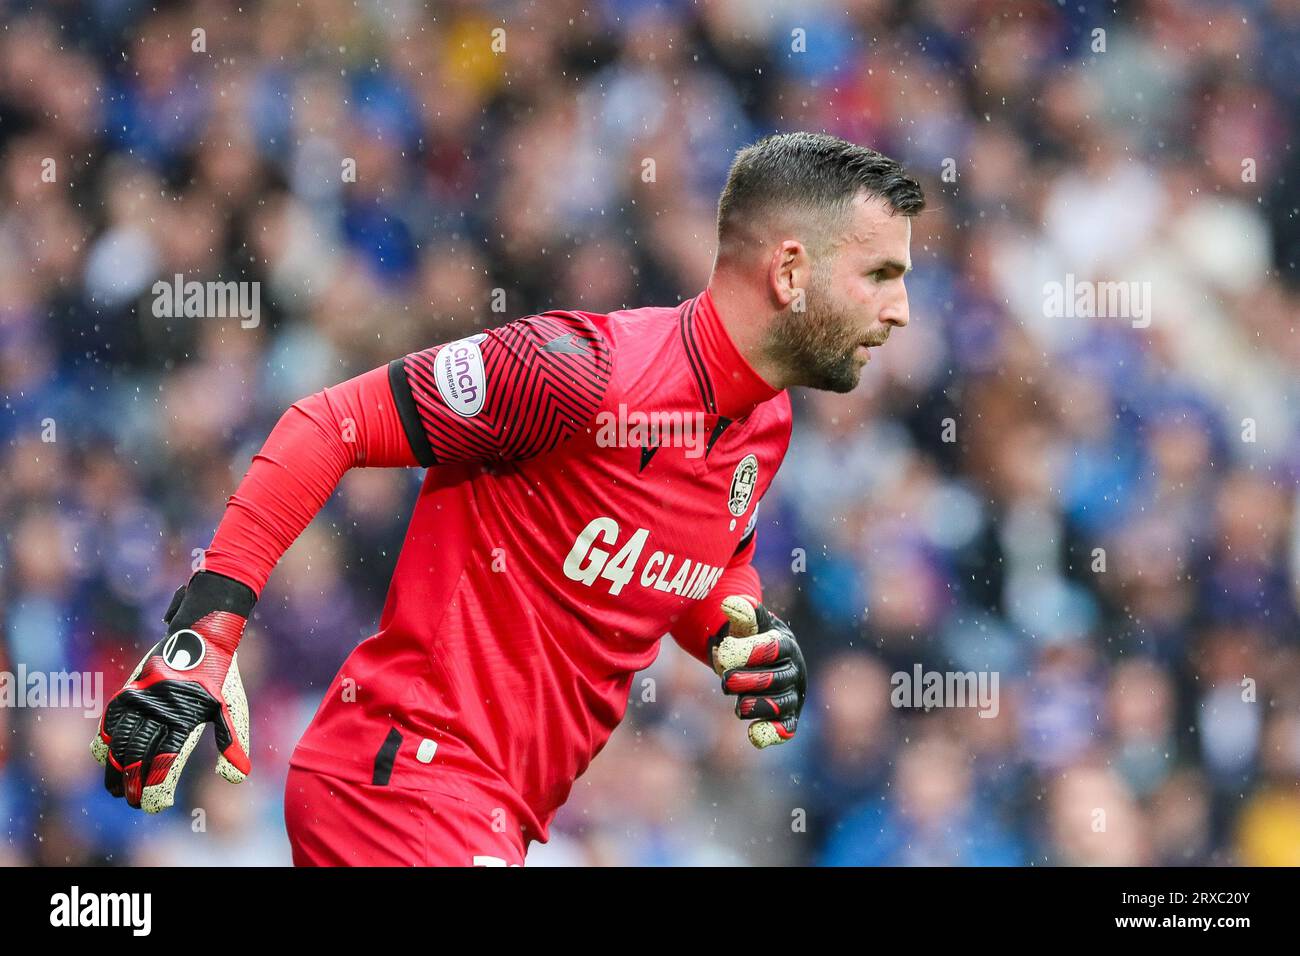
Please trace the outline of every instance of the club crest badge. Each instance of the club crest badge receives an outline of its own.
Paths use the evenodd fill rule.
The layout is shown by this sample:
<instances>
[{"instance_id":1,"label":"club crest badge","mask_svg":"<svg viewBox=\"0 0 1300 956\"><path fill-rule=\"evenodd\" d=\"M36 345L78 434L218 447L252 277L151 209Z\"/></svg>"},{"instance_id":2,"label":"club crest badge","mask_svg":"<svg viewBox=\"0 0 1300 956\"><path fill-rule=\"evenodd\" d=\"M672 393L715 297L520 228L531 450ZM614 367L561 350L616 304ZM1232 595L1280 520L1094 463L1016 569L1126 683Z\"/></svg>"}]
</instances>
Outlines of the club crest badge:
<instances>
[{"instance_id":1,"label":"club crest badge","mask_svg":"<svg viewBox=\"0 0 1300 956\"><path fill-rule=\"evenodd\" d=\"M738 465L733 475L730 487L729 498L729 510L733 516L740 517L745 513L749 506L757 483L758 463L755 455L749 454Z\"/></svg>"}]
</instances>

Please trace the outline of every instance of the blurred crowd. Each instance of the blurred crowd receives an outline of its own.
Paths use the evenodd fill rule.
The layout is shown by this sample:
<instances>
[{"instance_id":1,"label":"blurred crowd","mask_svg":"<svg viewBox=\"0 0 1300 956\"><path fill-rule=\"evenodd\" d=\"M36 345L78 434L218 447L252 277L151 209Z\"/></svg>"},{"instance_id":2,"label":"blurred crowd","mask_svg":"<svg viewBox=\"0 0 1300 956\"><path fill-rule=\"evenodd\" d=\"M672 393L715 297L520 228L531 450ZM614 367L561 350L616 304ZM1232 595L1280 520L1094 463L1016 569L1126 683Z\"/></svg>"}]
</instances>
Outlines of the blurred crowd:
<instances>
[{"instance_id":1,"label":"blurred crowd","mask_svg":"<svg viewBox=\"0 0 1300 956\"><path fill-rule=\"evenodd\" d=\"M899 157L924 180L930 208L914 222L911 315L850 395L798 392L792 450L761 510L758 560L769 604L793 624L813 669L809 700L794 744L756 753L710 672L671 644L635 683L627 720L581 780L531 864L1300 864L1300 286L1297 282L1300 1L1092 3L556 0L544 3L311 1L0 3L0 670L100 672L109 695L156 638L172 591L187 579L251 456L289 402L402 354L545 309L673 305L703 289L712 263L715 202L734 150L773 130L826 130ZM96 722L77 708L0 708L0 864L279 864L289 861L281 814L286 759L345 654L374 630L421 472L355 469L274 573L240 653L253 713L254 775L237 789L216 778L210 735L194 756L175 811L148 819L107 796L87 747ZM155 317L151 287L174 276L260 282L260 320ZM891 674L924 670L997 673L999 712L893 707ZM1147 283L1151 321L1047 314L1044 288L1073 280Z\"/></svg>"}]
</instances>

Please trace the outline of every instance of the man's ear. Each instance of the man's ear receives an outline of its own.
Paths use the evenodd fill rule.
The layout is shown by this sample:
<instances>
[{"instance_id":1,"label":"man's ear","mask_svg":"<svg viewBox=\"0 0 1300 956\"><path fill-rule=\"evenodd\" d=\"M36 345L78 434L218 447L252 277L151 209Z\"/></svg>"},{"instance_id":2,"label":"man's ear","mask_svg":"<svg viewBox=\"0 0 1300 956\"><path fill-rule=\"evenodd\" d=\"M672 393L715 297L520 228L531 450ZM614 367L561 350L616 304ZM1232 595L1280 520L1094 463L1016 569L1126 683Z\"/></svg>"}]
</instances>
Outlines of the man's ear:
<instances>
[{"instance_id":1,"label":"man's ear","mask_svg":"<svg viewBox=\"0 0 1300 956\"><path fill-rule=\"evenodd\" d=\"M812 263L806 247L798 240L786 239L773 251L768 267L768 285L778 309L782 311L798 306L797 299L806 298L811 283Z\"/></svg>"}]
</instances>

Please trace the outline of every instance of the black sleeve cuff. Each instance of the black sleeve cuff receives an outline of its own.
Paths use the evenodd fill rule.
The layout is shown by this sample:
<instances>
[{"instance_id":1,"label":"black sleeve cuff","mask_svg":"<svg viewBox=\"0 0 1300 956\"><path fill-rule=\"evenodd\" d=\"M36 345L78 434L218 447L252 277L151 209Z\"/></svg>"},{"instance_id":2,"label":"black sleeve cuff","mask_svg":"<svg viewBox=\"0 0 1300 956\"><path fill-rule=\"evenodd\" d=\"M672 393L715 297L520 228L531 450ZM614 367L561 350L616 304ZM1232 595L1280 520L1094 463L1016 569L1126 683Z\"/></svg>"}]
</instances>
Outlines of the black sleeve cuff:
<instances>
[{"instance_id":1,"label":"black sleeve cuff","mask_svg":"<svg viewBox=\"0 0 1300 956\"><path fill-rule=\"evenodd\" d=\"M405 373L404 359L396 359L389 363L388 369L390 385L399 417L412 451L420 465L427 468L437 464L437 460L429 442L418 413L415 400Z\"/></svg>"}]
</instances>

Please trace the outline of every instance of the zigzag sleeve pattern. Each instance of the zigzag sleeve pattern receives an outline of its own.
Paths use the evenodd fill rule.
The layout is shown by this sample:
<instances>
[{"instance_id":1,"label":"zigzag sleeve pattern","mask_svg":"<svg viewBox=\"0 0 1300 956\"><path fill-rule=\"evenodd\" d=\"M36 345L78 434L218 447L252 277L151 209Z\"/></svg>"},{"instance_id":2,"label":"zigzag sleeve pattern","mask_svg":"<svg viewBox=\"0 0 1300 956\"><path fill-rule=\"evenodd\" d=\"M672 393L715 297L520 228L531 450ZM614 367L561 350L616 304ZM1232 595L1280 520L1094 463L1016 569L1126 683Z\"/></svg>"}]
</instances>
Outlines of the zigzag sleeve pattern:
<instances>
[{"instance_id":1,"label":"zigzag sleeve pattern","mask_svg":"<svg viewBox=\"0 0 1300 956\"><path fill-rule=\"evenodd\" d=\"M554 312L522 318L486 333L410 354L390 365L390 380L400 417L416 457L425 467L448 462L523 460L553 450L591 420L605 397L612 372L612 357L606 340L590 320L573 312Z\"/></svg>"}]
</instances>

